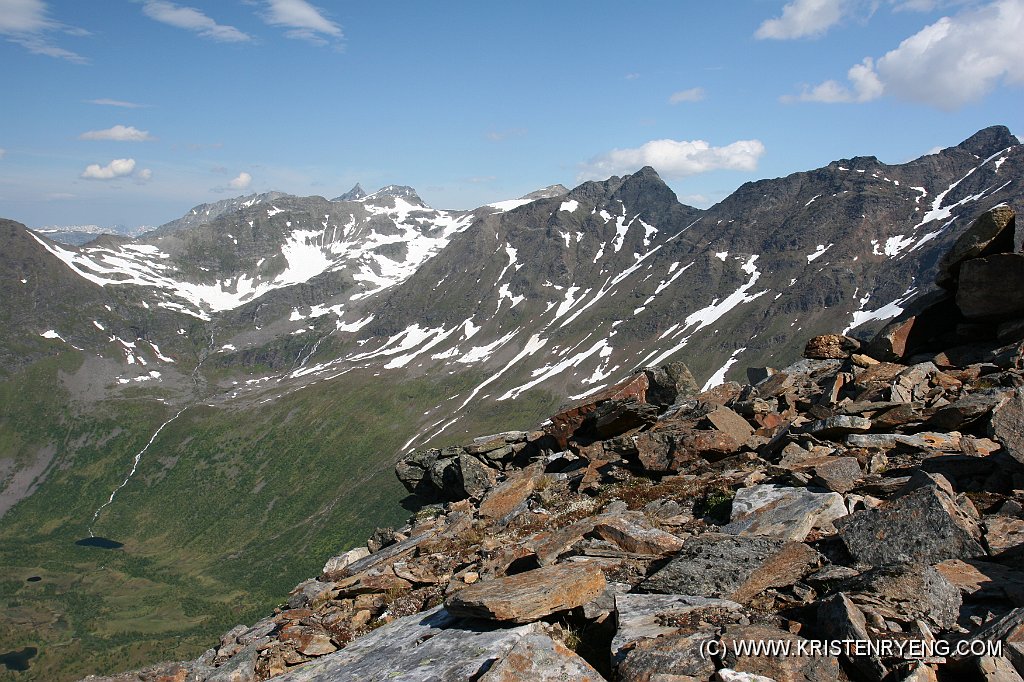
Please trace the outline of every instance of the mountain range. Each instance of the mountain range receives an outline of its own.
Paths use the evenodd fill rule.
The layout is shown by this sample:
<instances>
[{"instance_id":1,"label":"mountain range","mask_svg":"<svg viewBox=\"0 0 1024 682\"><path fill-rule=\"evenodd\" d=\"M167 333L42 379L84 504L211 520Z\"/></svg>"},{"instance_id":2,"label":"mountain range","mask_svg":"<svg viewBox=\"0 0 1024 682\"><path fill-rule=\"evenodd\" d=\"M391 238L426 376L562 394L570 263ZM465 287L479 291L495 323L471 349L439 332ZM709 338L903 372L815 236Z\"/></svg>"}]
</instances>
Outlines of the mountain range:
<instances>
[{"instance_id":1,"label":"mountain range","mask_svg":"<svg viewBox=\"0 0 1024 682\"><path fill-rule=\"evenodd\" d=\"M704 389L744 375L748 368L785 366L799 357L806 337L833 331L866 338L932 290L939 260L974 217L999 204L1024 209L1024 145L1003 126L981 130L960 144L903 164L887 165L870 156L838 160L820 169L749 183L707 211L681 204L653 168L568 189L558 185L468 212L429 208L411 187L391 185L369 194L359 186L332 200L273 192L197 206L179 219L136 238L105 235L81 246L61 244L10 220L0 221L0 486L0 563L13 569L0 588L10 607L0 619L0 641L39 645L36 673L52 680L196 653L204 638L265 609L322 560L403 517L402 492L390 474L394 461L417 447L449 445L481 433L531 427L565 403L583 399L647 367L683 359ZM92 537L117 540L116 550L74 543Z\"/></svg>"}]
</instances>

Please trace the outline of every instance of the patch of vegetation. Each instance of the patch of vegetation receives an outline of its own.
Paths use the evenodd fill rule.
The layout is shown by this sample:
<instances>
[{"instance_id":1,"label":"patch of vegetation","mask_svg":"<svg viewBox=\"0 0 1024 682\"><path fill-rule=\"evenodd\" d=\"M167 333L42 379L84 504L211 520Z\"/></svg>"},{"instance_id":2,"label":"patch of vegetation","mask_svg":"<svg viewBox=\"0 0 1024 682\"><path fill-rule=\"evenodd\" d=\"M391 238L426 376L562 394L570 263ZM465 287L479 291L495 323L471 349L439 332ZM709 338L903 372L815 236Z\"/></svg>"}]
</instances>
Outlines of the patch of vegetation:
<instances>
[{"instance_id":1,"label":"patch of vegetation","mask_svg":"<svg viewBox=\"0 0 1024 682\"><path fill-rule=\"evenodd\" d=\"M404 443L420 428L424 410L477 385L482 379L469 373L438 380L422 377L396 382L354 372L255 406L193 406L165 427L143 456L134 476L99 516L92 530L97 535L124 543L123 548L111 550L73 544L88 534L93 513L125 479L135 455L176 410L138 390L131 400L111 400L87 406L75 403L60 387L59 372L73 373L81 360L66 354L43 360L0 387L0 446L4 457L30 458L47 446L57 451L49 470L36 492L7 512L0 527L0 562L8 579L0 583L0 639L11 648L38 646L39 654L17 680L67 680L136 668L156 661L194 658L236 623L253 623L283 601L298 582L318 573L327 557L363 543L375 527L401 525L409 514L397 504L407 494L393 474L393 462ZM540 395L506 409L486 408L463 418L468 435L535 426L550 404L550 396ZM467 442L466 434L446 436L454 443ZM37 584L24 582L31 575L43 576ZM4 670L0 680L14 679Z\"/></svg>"}]
</instances>

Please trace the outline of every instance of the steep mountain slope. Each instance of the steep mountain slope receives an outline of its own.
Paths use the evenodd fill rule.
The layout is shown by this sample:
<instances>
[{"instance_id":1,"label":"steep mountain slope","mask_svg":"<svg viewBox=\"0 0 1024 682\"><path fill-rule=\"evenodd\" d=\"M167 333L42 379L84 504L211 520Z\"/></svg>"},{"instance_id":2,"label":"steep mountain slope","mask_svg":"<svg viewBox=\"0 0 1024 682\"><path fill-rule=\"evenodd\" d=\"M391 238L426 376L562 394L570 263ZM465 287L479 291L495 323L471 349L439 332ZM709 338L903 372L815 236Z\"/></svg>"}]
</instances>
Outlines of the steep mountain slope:
<instances>
[{"instance_id":1,"label":"steep mountain slope","mask_svg":"<svg viewBox=\"0 0 1024 682\"><path fill-rule=\"evenodd\" d=\"M0 619L0 637L42 645L37 669L54 679L184 655L246 614L262 612L322 558L402 516L390 467L398 455L422 444L452 444L471 434L532 427L569 396L585 396L646 366L683 358L706 385L737 376L748 366L789 364L810 334L842 329L862 336L897 314L911 296L931 289L936 259L977 214L1001 201L1024 209L1024 145L998 126L936 155L892 167L869 157L840 160L822 169L746 185L706 212L681 204L652 168L567 190L559 186L469 212L432 210L408 187L390 186L368 195L358 186L342 197L251 196L197 212L194 220L132 240L105 237L80 249L59 245L8 221L0 235L0 285L4 291L0 400L0 461L7 491L22 490L0 529L0 562L12 570L1 594L19 606ZM94 532L125 544L115 552L73 544ZM180 650L157 650L178 636ZM37 590L21 581L43 574ZM244 574L247 593L232 591Z\"/></svg>"},{"instance_id":2,"label":"steep mountain slope","mask_svg":"<svg viewBox=\"0 0 1024 682\"><path fill-rule=\"evenodd\" d=\"M799 356L799 338L837 328L865 336L899 313L907 300L933 288L935 262L974 215L1002 202L1020 208L1024 197L1024 146L1003 127L983 130L960 145L900 166L888 166L869 156L839 161L819 170L748 184L707 212L682 206L652 169L601 183L587 183L558 199L544 200L477 222L377 306L374 320L359 332L361 352L325 363L324 372L371 361L386 370L428 375L460 365L479 366L488 377L471 391L437 405L434 427L458 417L473 400L511 400L536 387L577 398L619 380L637 368L678 358L687 361L700 381L710 385L762 364L786 364ZM419 435L426 440L444 430L427 427Z\"/></svg>"}]
</instances>

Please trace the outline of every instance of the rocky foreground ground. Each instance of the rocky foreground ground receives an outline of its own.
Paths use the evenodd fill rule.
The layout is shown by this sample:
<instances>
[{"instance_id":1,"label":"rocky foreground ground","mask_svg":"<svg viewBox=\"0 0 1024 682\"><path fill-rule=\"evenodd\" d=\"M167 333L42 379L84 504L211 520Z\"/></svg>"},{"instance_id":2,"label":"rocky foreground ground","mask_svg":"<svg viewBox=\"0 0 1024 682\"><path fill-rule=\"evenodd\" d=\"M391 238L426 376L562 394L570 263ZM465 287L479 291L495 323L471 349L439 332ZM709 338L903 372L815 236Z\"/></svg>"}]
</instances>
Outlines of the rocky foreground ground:
<instances>
[{"instance_id":1,"label":"rocky foreground ground","mask_svg":"<svg viewBox=\"0 0 1024 682\"><path fill-rule=\"evenodd\" d=\"M322 575L296 586L287 605L251 627L239 625L196 661L162 665L109 679L149 681L512 680L1022 680L1024 662L1024 253L1014 253L1014 213L1003 206L976 220L941 264L939 282L945 291L890 325L868 344L839 335L812 338L801 361L780 371L750 370L750 385L727 383L700 394L682 363L649 370L557 415L535 431L481 437L462 447L420 451L398 463L395 473L425 504L403 529L379 529L365 545L328 560Z\"/></svg>"}]
</instances>

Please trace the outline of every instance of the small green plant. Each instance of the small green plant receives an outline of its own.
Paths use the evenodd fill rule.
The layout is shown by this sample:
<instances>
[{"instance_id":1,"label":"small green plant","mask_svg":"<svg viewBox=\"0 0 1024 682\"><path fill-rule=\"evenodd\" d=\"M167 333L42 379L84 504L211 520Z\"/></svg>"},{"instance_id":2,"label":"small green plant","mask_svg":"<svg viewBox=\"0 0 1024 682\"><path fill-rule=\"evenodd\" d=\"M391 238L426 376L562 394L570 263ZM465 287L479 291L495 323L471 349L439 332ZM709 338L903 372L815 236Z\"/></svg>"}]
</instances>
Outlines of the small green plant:
<instances>
[{"instance_id":1,"label":"small green plant","mask_svg":"<svg viewBox=\"0 0 1024 682\"><path fill-rule=\"evenodd\" d=\"M736 492L729 490L714 490L706 493L694 504L694 515L699 518L705 518L717 524L723 524L728 522L731 512L732 502Z\"/></svg>"}]
</instances>

